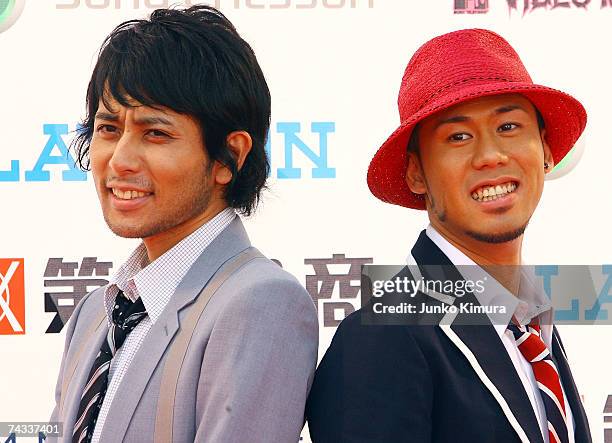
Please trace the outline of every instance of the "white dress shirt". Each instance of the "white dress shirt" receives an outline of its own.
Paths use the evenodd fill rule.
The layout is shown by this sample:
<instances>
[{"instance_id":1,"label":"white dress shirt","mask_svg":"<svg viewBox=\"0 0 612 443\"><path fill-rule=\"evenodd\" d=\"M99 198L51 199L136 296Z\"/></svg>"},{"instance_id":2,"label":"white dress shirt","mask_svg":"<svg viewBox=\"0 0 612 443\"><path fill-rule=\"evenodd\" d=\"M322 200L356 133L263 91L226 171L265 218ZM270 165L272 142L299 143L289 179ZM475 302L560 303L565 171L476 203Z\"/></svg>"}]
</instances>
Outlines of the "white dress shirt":
<instances>
[{"instance_id":1,"label":"white dress shirt","mask_svg":"<svg viewBox=\"0 0 612 443\"><path fill-rule=\"evenodd\" d=\"M120 387L121 381L147 334L166 306L181 281L189 269L206 248L229 224L236 216L234 209L226 208L209 221L181 241L153 262L148 263L147 250L142 242L113 276L105 290L104 302L109 327L112 321L112 312L117 294L121 289L130 300L135 301L140 297L148 314L127 337L123 345L117 352L110 364L108 388L99 413L92 439L92 443L98 443L104 423L115 395Z\"/></svg>"},{"instance_id":2,"label":"white dress shirt","mask_svg":"<svg viewBox=\"0 0 612 443\"><path fill-rule=\"evenodd\" d=\"M508 322L504 325L496 321L493 325L509 356L522 383L540 427L544 443L549 443L547 422L545 410L541 395L531 365L524 357L518 348L514 337L511 331L507 330L507 325L514 314L519 322L530 319L538 315L548 316L547 321L541 322L541 336L548 349L552 351L552 336L553 332L552 319L552 312L546 295L534 284L533 276L522 267L521 278L519 288L521 298L531 300L532 304L522 301L512 295L500 285L492 292L505 291L514 301L505 300L503 305L515 307L507 315ZM471 259L442 236L431 224L426 229L426 234L450 260L456 267L465 265L478 266ZM574 442L574 424L572 412L563 389L567 417L569 441ZM474 294L479 303L484 306L490 306L492 302L485 293L481 294L475 291ZM495 279L489 278L487 288L496 283ZM409 264L416 264L413 257L409 256ZM466 268L460 268L460 272L466 272ZM479 270L479 276L483 272Z\"/></svg>"}]
</instances>

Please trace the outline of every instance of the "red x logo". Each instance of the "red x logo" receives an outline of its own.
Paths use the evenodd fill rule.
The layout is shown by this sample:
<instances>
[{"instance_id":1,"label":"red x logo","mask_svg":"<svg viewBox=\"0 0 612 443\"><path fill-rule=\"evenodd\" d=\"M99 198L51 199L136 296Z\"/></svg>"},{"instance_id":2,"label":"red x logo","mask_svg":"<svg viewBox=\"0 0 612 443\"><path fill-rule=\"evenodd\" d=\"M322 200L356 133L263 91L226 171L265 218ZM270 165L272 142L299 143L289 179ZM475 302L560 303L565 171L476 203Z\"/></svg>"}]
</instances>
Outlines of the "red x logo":
<instances>
[{"instance_id":1,"label":"red x logo","mask_svg":"<svg viewBox=\"0 0 612 443\"><path fill-rule=\"evenodd\" d=\"M24 259L0 259L0 335L25 334L25 310Z\"/></svg>"}]
</instances>

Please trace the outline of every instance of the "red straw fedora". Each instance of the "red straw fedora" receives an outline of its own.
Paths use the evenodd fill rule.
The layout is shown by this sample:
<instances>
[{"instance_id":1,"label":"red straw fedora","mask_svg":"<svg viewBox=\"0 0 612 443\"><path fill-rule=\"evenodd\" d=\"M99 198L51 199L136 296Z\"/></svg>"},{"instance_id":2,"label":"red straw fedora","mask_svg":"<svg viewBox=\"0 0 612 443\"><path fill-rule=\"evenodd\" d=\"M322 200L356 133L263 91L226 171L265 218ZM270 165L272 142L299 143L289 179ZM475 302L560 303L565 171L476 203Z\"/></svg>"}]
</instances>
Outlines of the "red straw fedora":
<instances>
[{"instance_id":1,"label":"red straw fedora","mask_svg":"<svg viewBox=\"0 0 612 443\"><path fill-rule=\"evenodd\" d=\"M398 105L401 124L377 151L369 166L367 180L371 192L382 201L416 209L425 209L425 201L422 195L412 193L405 182L405 175L407 167L407 145L413 129L418 122L431 115L461 102L484 96L508 93L520 93L531 101L541 114L546 125L546 138L551 150L555 164L559 163L573 146L586 126L586 112L582 105L570 95L554 89L534 84L518 55L506 40L491 31L480 29L468 29L452 32L432 39L419 48L409 62L403 77L398 98Z\"/></svg>"}]
</instances>

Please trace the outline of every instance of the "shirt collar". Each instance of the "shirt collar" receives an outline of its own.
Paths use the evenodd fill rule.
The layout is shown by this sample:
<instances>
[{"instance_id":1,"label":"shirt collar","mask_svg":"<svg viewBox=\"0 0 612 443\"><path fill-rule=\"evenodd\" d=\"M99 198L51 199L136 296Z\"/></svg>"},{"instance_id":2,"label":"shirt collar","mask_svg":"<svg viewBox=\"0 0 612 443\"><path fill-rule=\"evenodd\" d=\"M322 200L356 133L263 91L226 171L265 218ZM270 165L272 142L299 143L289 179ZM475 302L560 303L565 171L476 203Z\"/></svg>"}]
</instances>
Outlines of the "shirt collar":
<instances>
[{"instance_id":1,"label":"shirt collar","mask_svg":"<svg viewBox=\"0 0 612 443\"><path fill-rule=\"evenodd\" d=\"M514 296L503 286L481 268L477 264L439 233L430 223L426 229L426 234L449 259L456 266L461 266L460 272L464 278L471 280L477 280L487 276L487 291L480 293L474 291L474 295L481 306L502 305L507 307L507 314L488 314L496 331L500 337L504 334L514 313L519 323L541 315L542 325L543 334L552 335L552 311L550 303L542 288L535 283L535 273L533 267L522 264L519 289L520 293L520 299ZM408 260L409 264L416 263L413 257L409 255Z\"/></svg>"},{"instance_id":2,"label":"shirt collar","mask_svg":"<svg viewBox=\"0 0 612 443\"><path fill-rule=\"evenodd\" d=\"M236 216L234 208L226 208L214 217L152 262L148 262L147 251L143 242L139 245L111 278L105 292L104 302L109 325L116 297L120 289L132 302L141 297L146 310L153 323L158 319L181 281L195 261L204 251L220 232L224 230Z\"/></svg>"}]
</instances>

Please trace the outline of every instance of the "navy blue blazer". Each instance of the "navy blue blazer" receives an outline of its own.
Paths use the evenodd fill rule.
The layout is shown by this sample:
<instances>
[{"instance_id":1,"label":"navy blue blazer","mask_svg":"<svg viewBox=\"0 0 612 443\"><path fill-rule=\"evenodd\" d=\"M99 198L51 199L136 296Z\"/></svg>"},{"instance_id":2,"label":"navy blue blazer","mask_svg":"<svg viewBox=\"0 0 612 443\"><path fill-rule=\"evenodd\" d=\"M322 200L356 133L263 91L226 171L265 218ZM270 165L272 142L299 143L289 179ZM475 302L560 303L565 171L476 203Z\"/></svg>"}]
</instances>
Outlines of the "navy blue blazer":
<instances>
[{"instance_id":1,"label":"navy blue blazer","mask_svg":"<svg viewBox=\"0 0 612 443\"><path fill-rule=\"evenodd\" d=\"M376 443L425 442L542 443L541 431L527 394L510 358L492 325L473 326L453 323L450 327L430 326L362 325L361 309L346 318L339 326L331 344L317 370L306 409L312 443ZM553 354L575 422L575 442L580 443L592 442L586 415L572 376L558 332L555 327L553 334ZM453 266L451 262L422 231L411 253L419 265L436 264Z\"/></svg>"}]
</instances>

